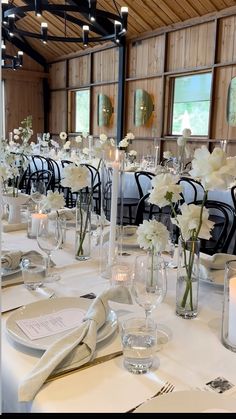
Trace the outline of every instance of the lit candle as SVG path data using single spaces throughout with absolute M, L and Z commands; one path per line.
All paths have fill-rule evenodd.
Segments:
M 114 260 L 115 252 L 116 231 L 117 213 L 117 203 L 118 195 L 119 173 L 119 152 L 120 151 L 116 150 L 116 158 L 112 165 L 113 170 L 112 179 L 111 203 L 111 207 L 110 228 L 109 246 L 108 253 L 108 265 L 111 266 Z
M 112 268 L 112 284 L 115 285 L 127 285 L 131 277 L 131 272 L 129 266 L 125 265 L 114 265 Z
M 39 226 L 40 220 L 47 218 L 47 216 L 46 214 L 38 213 L 33 213 L 31 216 L 31 235 L 36 237 L 37 235 L 38 228 Z
M 229 281 L 229 311 L 228 330 L 228 338 L 230 344 L 236 345 L 236 277 L 232 277 Z

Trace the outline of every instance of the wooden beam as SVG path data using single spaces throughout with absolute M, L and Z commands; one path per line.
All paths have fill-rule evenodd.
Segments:
M 11 79 L 15 80 L 18 78 L 21 80 L 31 80 L 43 78 L 49 78 L 49 74 L 47 73 L 36 71 L 27 70 L 21 69 L 14 71 L 11 69 L 4 69 L 3 67 L 2 72 L 2 79 Z

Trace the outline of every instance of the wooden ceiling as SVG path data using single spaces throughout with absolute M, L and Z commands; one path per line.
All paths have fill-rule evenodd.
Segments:
M 218 12 L 236 5 L 236 0 L 114 0 L 97 0 L 97 8 L 117 14 L 122 5 L 129 7 L 127 39 L 131 39 L 158 29 L 194 18 L 197 18 L 210 13 Z M 83 43 L 70 43 L 49 41 L 45 46 L 40 40 L 27 37 L 28 38 L 15 39 L 16 43 L 20 49 L 20 41 L 26 41 L 35 53 L 35 58 L 40 56 L 48 62 L 50 62 L 68 54 L 79 52 L 84 49 Z M 37 18 L 34 12 L 27 14 L 25 17 L 17 21 L 18 28 L 33 32 L 40 32 L 40 23 L 47 20 L 48 26 L 48 34 L 60 36 L 65 36 L 65 22 L 63 18 L 44 12 L 43 17 Z M 80 27 L 68 21 L 66 23 L 66 31 L 69 36 L 73 36 L 81 37 L 82 35 Z M 16 6 L 21 6 L 27 4 L 27 1 L 15 0 L 10 2 Z M 49 1 L 50 4 L 64 4 L 64 1 Z M 89 43 L 89 47 L 93 47 L 95 43 Z M 80 2 L 67 2 L 71 4 Z M 83 2 L 88 0 L 79 0 Z

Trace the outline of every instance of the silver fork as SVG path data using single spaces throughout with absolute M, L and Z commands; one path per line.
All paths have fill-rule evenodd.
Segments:
M 132 408 L 125 413 L 131 413 L 136 409 L 147 401 L 152 399 L 160 395 L 172 392 L 174 390 L 175 386 L 172 384 L 168 382 L 166 382 L 162 388 L 155 393 L 152 397 L 141 403 Z

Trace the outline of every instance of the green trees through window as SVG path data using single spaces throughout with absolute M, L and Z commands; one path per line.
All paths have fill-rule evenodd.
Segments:
M 207 136 L 208 134 L 210 100 L 211 84 L 212 73 L 204 73 L 202 74 L 185 76 L 183 77 L 176 77 L 174 81 L 174 94 L 173 103 L 172 126 L 171 135 L 181 135 L 184 128 L 190 128 L 192 132 L 192 135 Z

